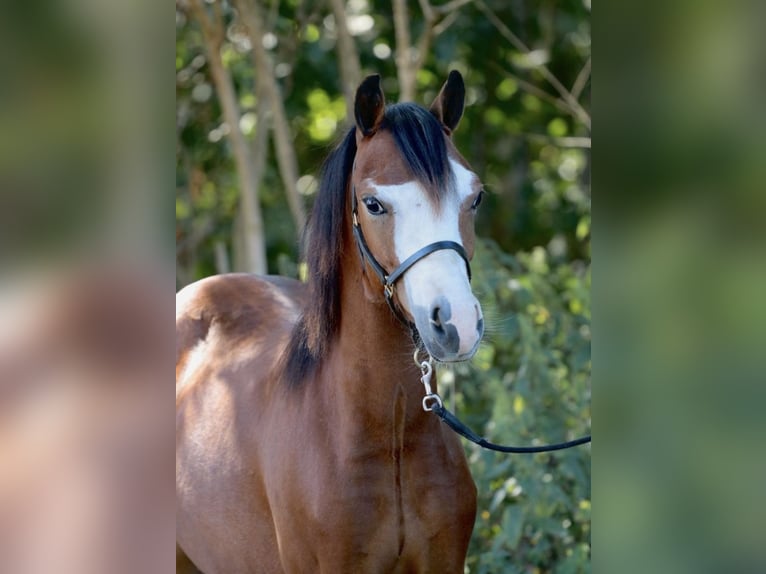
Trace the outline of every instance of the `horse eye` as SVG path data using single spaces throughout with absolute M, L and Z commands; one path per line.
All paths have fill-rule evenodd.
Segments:
M 484 195 L 484 191 L 483 190 L 479 192 L 479 193 L 473 202 L 471 206 L 471 210 L 476 210 L 481 203 Z
M 381 215 L 387 212 L 383 206 L 378 200 L 373 197 L 364 197 L 363 201 L 368 211 L 372 215 Z

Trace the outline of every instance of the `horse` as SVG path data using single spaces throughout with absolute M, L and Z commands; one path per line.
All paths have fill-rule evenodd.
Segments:
M 481 181 L 455 147 L 451 137 L 464 111 L 465 87 L 461 74 L 452 70 L 429 109 L 413 103 L 386 104 L 378 75 L 368 76 L 355 91 L 354 124 L 326 159 L 303 243 L 308 275 L 306 282 L 281 277 L 228 274 L 204 278 L 177 293 L 176 422 L 177 571 L 211 574 L 257 573 L 360 573 L 421 572 L 462 573 L 476 514 L 476 490 L 459 437 L 424 410 L 419 367 L 411 358 L 419 348 L 441 363 L 467 361 L 474 355 L 483 335 L 483 314 L 470 286 L 470 263 L 475 245 L 474 218 L 483 193 Z

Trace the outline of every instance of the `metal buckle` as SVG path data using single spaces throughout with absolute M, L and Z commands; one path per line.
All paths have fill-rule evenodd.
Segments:
M 387 298 L 392 299 L 394 294 L 394 287 L 392 284 L 386 283 L 384 285 L 384 293 Z
M 422 402 L 422 406 L 424 411 L 429 412 L 434 410 L 437 408 L 441 409 L 443 406 L 441 398 L 438 394 L 431 393 L 423 397 Z M 434 401 L 433 403 L 429 403 L 429 401 Z

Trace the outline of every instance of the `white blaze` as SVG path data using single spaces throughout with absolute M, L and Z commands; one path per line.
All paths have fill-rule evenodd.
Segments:
M 380 201 L 389 206 L 394 220 L 394 243 L 395 253 L 400 263 L 421 248 L 438 241 L 453 241 L 462 245 L 459 227 L 460 210 L 469 208 L 463 204 L 474 192 L 472 184 L 476 176 L 457 162 L 450 160 L 454 176 L 455 189 L 443 192 L 438 213 L 432 206 L 423 188 L 418 182 L 412 181 L 403 184 L 387 186 L 370 183 Z M 464 261 L 455 250 L 439 250 L 428 255 L 406 271 L 402 278 L 406 295 L 404 304 L 414 317 L 417 307 L 429 311 L 441 297 L 446 298 L 450 306 L 450 324 L 454 325 L 460 335 L 459 355 L 471 353 L 478 342 L 477 322 L 481 317 L 480 307 L 472 293 Z M 418 325 L 421 336 L 425 336 L 423 325 Z

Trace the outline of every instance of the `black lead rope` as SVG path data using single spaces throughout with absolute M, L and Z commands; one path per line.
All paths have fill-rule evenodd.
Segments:
M 570 441 L 548 445 L 527 447 L 519 447 L 499 445 L 491 442 L 480 436 L 473 431 L 463 423 L 451 412 L 441 404 L 437 404 L 430 409 L 455 432 L 467 439 L 483 448 L 495 451 L 507 453 L 537 453 L 561 450 L 592 442 L 590 435 Z
M 433 373 L 433 359 L 429 356 L 428 360 L 422 361 L 418 360 L 419 349 L 417 347 L 414 355 L 415 363 L 419 365 L 422 374 L 421 382 L 424 386 L 425 392 L 422 405 L 424 410 L 433 412 L 456 433 L 485 449 L 507 453 L 537 453 L 561 450 L 591 442 L 591 435 L 586 436 L 570 441 L 541 446 L 521 447 L 498 445 L 487 440 L 476 433 L 459 420 L 457 416 L 444 407 L 442 400 L 438 393 L 433 392 L 430 384 Z

